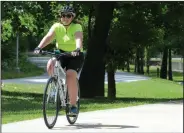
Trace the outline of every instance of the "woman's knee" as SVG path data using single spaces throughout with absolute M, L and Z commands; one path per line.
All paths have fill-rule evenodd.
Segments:
M 78 73 L 74 70 L 70 69 L 66 71 L 66 77 L 69 78 L 76 78 L 77 74 Z
M 55 59 L 50 59 L 47 64 L 47 71 L 49 71 L 53 70 L 55 63 Z

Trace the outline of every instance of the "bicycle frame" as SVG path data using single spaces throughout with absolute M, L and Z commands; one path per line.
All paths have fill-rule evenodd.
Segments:
M 65 103 L 67 89 L 66 78 L 66 74 L 64 70 L 61 66 L 59 61 L 57 59 L 54 67 L 54 76 L 57 80 L 56 89 L 57 87 L 56 91 L 56 95 L 59 94 L 60 98 L 61 102 L 61 106 L 65 106 L 64 107 L 66 106 L 66 101 Z M 55 98 L 55 102 L 57 99 L 57 95 Z M 59 90 L 59 93 L 58 92 Z
M 67 104 L 65 100 L 66 100 L 67 96 L 67 89 L 66 78 L 66 74 L 60 63 L 60 62 L 57 58 L 56 61 L 54 68 L 54 75 L 53 75 L 57 81 L 56 88 L 56 95 L 54 100 L 55 100 L 56 103 L 57 99 L 58 95 L 57 97 L 58 93 L 61 101 L 61 105 L 59 106 L 66 107 L 66 103 Z M 49 53 L 47 54 L 55 55 L 54 53 L 43 51 L 44 52 Z M 81 68 L 77 75 L 77 77 L 78 79 L 81 71 Z M 50 96 L 50 91 L 49 94 Z M 78 101 L 78 96 L 77 99 Z M 59 90 L 59 94 L 58 92 Z M 48 102 L 48 99 L 47 100 Z
M 80 103 L 80 88 L 79 83 L 78 81 L 81 70 L 81 67 L 77 74 L 77 80 L 78 93 L 76 101 L 76 104 L 78 108 L 77 114 L 75 115 L 70 114 L 70 99 L 68 91 L 68 87 L 66 81 L 66 73 L 65 68 L 63 68 L 61 63 L 60 62 L 61 56 L 72 56 L 70 52 L 66 52 L 58 54 L 57 51 L 53 52 L 43 51 L 40 52 L 43 54 L 47 54 L 52 55 L 52 58 L 50 59 L 53 59 L 53 55 L 56 59 L 54 67 L 53 75 L 48 79 L 46 87 L 44 92 L 43 101 L 43 110 L 44 120 L 46 125 L 49 129 L 53 128 L 57 120 L 57 118 L 61 109 L 65 109 L 67 119 L 70 124 L 74 124 L 76 121 L 79 113 Z M 46 105 L 50 102 L 54 104 L 56 103 L 56 112 L 55 117 L 50 124 L 48 121 Z M 51 89 L 47 88 L 51 85 Z M 51 99 L 51 100 L 48 99 L 52 98 Z M 72 119 L 70 118 L 73 117 Z

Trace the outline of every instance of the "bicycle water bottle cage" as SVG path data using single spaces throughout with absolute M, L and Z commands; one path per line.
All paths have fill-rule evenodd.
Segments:
M 61 53 L 60 50 L 54 50 L 54 52 L 56 56 L 57 60 L 59 60 L 60 56 L 59 54 Z

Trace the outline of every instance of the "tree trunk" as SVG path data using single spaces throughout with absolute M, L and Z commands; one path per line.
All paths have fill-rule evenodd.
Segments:
M 140 52 L 138 47 L 136 53 L 136 58 L 137 70 L 136 68 L 137 72 L 136 70 L 137 73 L 141 73 L 140 66 L 140 58 L 139 60 L 140 56 Z
M 6 12 L 5 14 L 4 2 L 0 2 L 1 6 L 1 19 L 4 19 Z
M 149 68 L 150 68 L 148 64 L 147 66 L 147 70 L 146 71 L 149 76 L 150 70 Z
M 98 6 L 97 15 L 95 20 L 95 24 L 94 28 L 93 33 L 89 42 L 89 44 L 83 68 L 81 72 L 80 79 L 79 78 L 81 93 L 81 97 L 86 98 L 92 98 L 96 96 L 104 96 L 104 84 L 105 66 L 104 59 L 106 44 L 106 40 L 110 26 L 111 20 L 112 20 L 114 7 L 116 2 L 101 2 Z
M 167 79 L 167 63 L 168 53 L 168 49 L 166 46 L 164 49 L 163 55 L 161 68 L 160 73 L 160 78 L 165 79 Z
M 169 48 L 169 65 L 168 76 L 169 80 L 173 81 L 171 80 L 173 80 L 172 71 L 172 61 L 171 48 Z
M 138 72 L 137 71 L 137 59 L 135 59 L 134 62 L 135 64 L 134 69 L 134 73 Z
M 143 74 L 144 74 L 144 54 L 143 50 L 145 49 L 141 49 L 140 52 L 141 59 L 140 62 L 140 73 Z
M 146 65 L 145 63 L 146 67 L 146 72 L 149 76 L 150 71 L 149 70 L 150 65 L 149 67 L 149 64 L 150 59 L 149 52 L 149 48 L 146 48 Z
M 127 72 L 130 72 L 130 67 L 129 58 L 127 61 Z
M 91 22 L 92 14 L 94 10 L 93 4 L 89 10 L 89 14 L 88 25 L 88 37 L 90 40 L 91 36 Z
M 124 71 L 125 69 L 125 62 L 123 61 L 121 66 L 121 70 Z
M 115 72 L 113 70 L 109 70 L 111 71 L 108 71 L 108 98 L 111 99 L 115 99 L 116 97 L 116 92 L 115 79 Z

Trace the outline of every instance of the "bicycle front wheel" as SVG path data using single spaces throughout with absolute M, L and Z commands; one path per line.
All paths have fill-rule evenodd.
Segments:
M 59 109 L 59 93 L 56 87 L 57 81 L 54 77 L 51 77 L 47 82 L 47 84 L 44 91 L 43 100 L 43 111 L 44 121 L 46 125 L 49 129 L 53 128 L 57 120 Z

